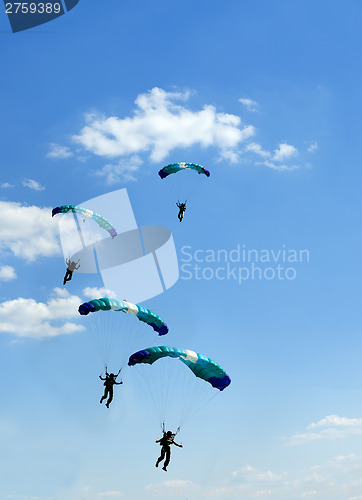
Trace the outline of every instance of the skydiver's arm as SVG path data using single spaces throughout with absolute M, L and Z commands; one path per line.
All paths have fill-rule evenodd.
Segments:
M 161 441 L 161 437 L 160 439 L 156 439 L 156 441 L 154 442 L 159 443 Z
M 105 378 L 103 378 L 101 374 L 99 377 L 99 378 L 104 381 L 107 379 Z
M 181 444 L 179 444 L 174 441 L 173 440 L 173 444 L 174 444 L 179 447 L 183 448 L 183 445 Z
M 114 382 L 116 385 L 120 385 L 123 384 L 123 381 L 117 382 L 116 381 Z

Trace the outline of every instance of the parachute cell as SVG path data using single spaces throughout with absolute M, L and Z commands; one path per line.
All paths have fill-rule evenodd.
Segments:
M 168 328 L 165 322 L 160 317 L 150 310 L 142 307 L 142 306 L 125 301 L 121 301 L 117 299 L 109 298 L 102 298 L 96 299 L 84 303 L 79 306 L 78 311 L 83 316 L 102 310 L 103 311 L 111 310 L 135 315 L 138 319 L 152 327 L 160 336 L 168 333 Z
M 207 176 L 208 177 L 210 176 L 210 172 L 202 166 L 194 163 L 182 162 L 178 163 L 173 163 L 163 167 L 158 173 L 162 180 L 163 179 L 170 175 L 186 169 L 189 170 L 194 170 L 198 172 L 199 174 L 203 174 Z
M 226 373 L 224 369 L 211 359 L 190 350 L 173 347 L 163 346 L 159 346 L 155 347 L 151 347 L 137 352 L 131 355 L 129 359 L 128 365 L 131 366 L 144 363 L 151 364 L 160 359 L 166 357 L 177 358 L 189 367 L 195 375 L 195 376 L 204 380 L 221 391 L 225 389 L 231 382 L 230 378 Z
M 109 233 L 113 239 L 116 235 L 117 237 L 117 233 L 110 221 L 95 212 L 85 208 L 79 206 L 73 205 L 63 205 L 63 206 L 52 208 L 52 217 L 57 214 L 62 213 L 66 213 L 70 212 L 77 213 L 84 216 L 94 220 L 99 226 L 109 232 Z

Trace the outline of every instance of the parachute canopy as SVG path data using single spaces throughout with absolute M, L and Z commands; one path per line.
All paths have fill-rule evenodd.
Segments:
M 137 352 L 131 355 L 129 359 L 128 365 L 131 366 L 142 363 L 146 363 L 151 364 L 160 359 L 166 357 L 177 358 L 189 367 L 197 377 L 202 379 L 221 391 L 225 389 L 231 382 L 230 378 L 226 373 L 224 369 L 211 359 L 190 350 L 173 347 L 163 346 L 159 346 L 155 347 L 151 347 Z
M 150 310 L 139 305 L 133 304 L 127 301 L 122 301 L 112 298 L 102 298 L 96 299 L 84 303 L 79 306 L 78 311 L 82 316 L 87 315 L 91 312 L 93 313 L 101 310 L 106 311 L 110 310 L 133 314 L 141 321 L 152 327 L 160 336 L 168 333 L 168 328 L 165 322 L 160 317 Z
M 179 162 L 181 163 L 176 163 L 170 164 L 161 169 L 158 173 L 162 180 L 171 174 L 176 173 L 182 170 L 188 169 L 197 171 L 199 174 L 203 174 L 207 176 L 208 177 L 210 176 L 210 172 L 206 169 L 200 165 L 193 163 L 183 162 Z
M 62 213 L 69 213 L 67 212 L 79 213 L 79 214 L 92 219 L 97 222 L 100 227 L 108 231 L 112 238 L 117 237 L 117 232 L 111 223 L 105 218 L 95 212 L 85 208 L 79 206 L 71 205 L 63 205 L 63 206 L 52 208 L 52 217 L 57 214 Z

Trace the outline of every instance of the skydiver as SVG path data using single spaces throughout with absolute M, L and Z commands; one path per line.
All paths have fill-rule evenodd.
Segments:
M 71 259 L 67 258 L 66 261 L 67 266 L 67 270 L 63 281 L 63 285 L 65 285 L 68 280 L 69 282 L 72 278 L 72 277 L 74 270 L 78 270 L 80 266 L 79 264 L 78 266 L 76 265 L 80 262 L 79 261 L 78 259 L 77 263 L 69 260 Z
M 170 461 L 171 453 L 171 445 L 173 444 L 183 449 L 183 444 L 179 444 L 174 441 L 175 434 L 170 431 L 163 431 L 163 437 L 156 440 L 156 443 L 160 443 L 161 447 L 161 453 L 155 465 L 157 467 L 162 460 L 166 457 L 162 470 L 167 471 L 167 467 Z
M 178 217 L 180 222 L 183 220 L 184 213 L 186 210 L 186 204 L 187 200 L 186 199 L 185 203 L 180 203 L 178 199 L 178 202 L 176 204 L 179 209 Z
M 120 382 L 116 382 L 116 380 L 121 371 L 121 368 L 115 376 L 113 373 L 108 374 L 107 370 L 107 366 L 106 369 L 106 373 L 105 371 L 106 377 L 104 378 L 102 377 L 102 373 L 99 377 L 104 383 L 103 385 L 105 386 L 104 393 L 100 400 L 100 404 L 102 404 L 103 400 L 107 398 L 108 395 L 108 399 L 106 403 L 107 408 L 109 408 L 109 404 L 110 404 L 113 398 L 113 386 L 123 384 L 122 379 Z

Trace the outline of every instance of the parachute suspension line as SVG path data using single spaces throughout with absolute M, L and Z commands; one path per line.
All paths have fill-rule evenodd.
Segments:
M 149 364 L 137 367 L 141 369 L 136 370 L 138 380 L 138 384 L 145 396 L 144 400 L 147 401 L 148 398 L 150 398 L 155 411 L 156 416 L 159 421 L 161 426 L 164 425 L 165 418 L 160 394 L 160 387 L 158 386 L 156 390 L 154 390 L 157 385 L 157 381 L 153 375 L 152 368 Z
M 201 373 L 197 370 L 190 369 L 189 361 L 193 361 L 193 351 L 182 351 L 181 349 L 164 346 L 148 348 L 149 352 L 141 351 L 137 354 L 143 356 L 151 355 L 156 352 L 161 357 L 148 358 L 142 363 L 142 356 L 139 365 L 140 370 L 135 369 L 140 377 L 141 387 L 148 385 L 148 400 L 152 400 L 154 408 L 159 418 L 159 422 L 162 429 L 168 428 L 175 429 L 177 421 L 177 433 L 185 423 L 230 383 L 230 379 L 222 368 L 211 360 L 221 372 L 219 377 L 217 370 L 214 381 L 208 383 L 213 377 L 208 377 L 209 371 Z M 220 385 L 214 383 L 220 380 Z M 213 374 L 214 369 L 209 373 Z M 148 369 L 144 370 L 147 365 Z M 157 349 L 165 349 L 160 351 Z
M 117 328 L 115 328 L 115 318 L 108 317 L 106 322 L 104 321 L 105 317 L 101 311 L 100 314 L 95 314 L 89 317 L 86 317 L 85 322 L 93 344 L 96 351 L 101 359 L 103 365 L 107 366 L 111 360 L 111 356 L 117 342 Z
M 181 421 L 180 426 L 180 428 L 184 426 L 186 422 L 187 422 L 196 414 L 213 399 L 218 395 L 220 391 L 218 391 L 212 396 L 208 399 L 203 402 L 200 407 L 199 407 L 188 413 L 188 415 L 184 417 Z
M 78 235 L 80 239 L 83 249 L 87 248 L 86 247 L 83 236 L 81 228 L 78 217 L 77 216 L 75 212 L 72 213 L 72 214 L 75 221 L 76 227 L 77 227 Z M 97 270 L 98 272 L 98 269 Z

